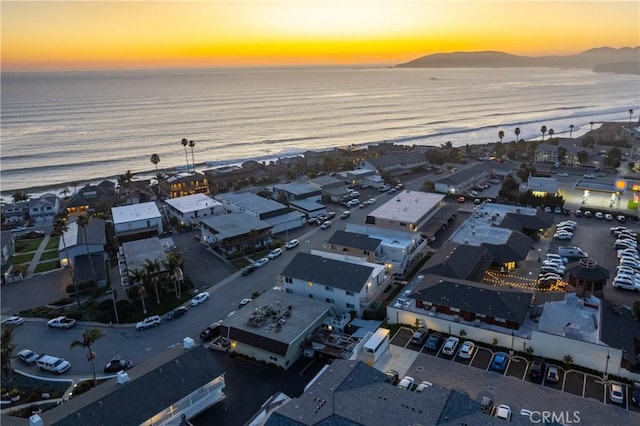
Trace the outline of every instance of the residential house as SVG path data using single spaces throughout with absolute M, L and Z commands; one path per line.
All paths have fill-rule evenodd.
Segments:
M 131 277 L 135 271 L 144 272 L 149 262 L 158 265 L 159 269 L 155 271 L 158 274 L 167 272 L 169 268 L 164 264 L 167 260 L 167 252 L 166 241 L 162 241 L 157 237 L 151 237 L 122 243 L 118 253 L 118 261 L 122 287 L 138 284 L 130 281 Z
M 175 218 L 181 225 L 186 227 L 197 226 L 201 219 L 208 217 L 226 213 L 222 204 L 218 201 L 205 194 L 199 193 L 181 197 L 173 198 L 164 201 L 168 209 L 169 216 Z
M 64 207 L 69 215 L 89 213 L 107 211 L 116 204 L 117 197 L 114 183 L 105 179 L 97 185 L 88 184 L 72 195 L 64 205 Z
M 203 171 L 207 178 L 211 194 L 214 194 L 231 191 L 242 187 L 261 183 L 269 178 L 269 173 L 265 171 L 265 166 L 253 160 L 243 162 L 240 166 L 235 165 L 231 166 L 226 166 L 214 169 Z
M 95 217 L 90 219 L 84 230 L 75 222 L 69 223 L 67 231 L 62 234 L 58 244 L 58 257 L 62 266 L 66 267 L 70 265 L 73 267 L 74 278 L 75 282 L 81 282 L 95 280 L 99 286 L 107 285 L 106 260 L 105 248 L 107 243 L 106 238 L 105 221 Z
M 372 238 L 365 234 L 336 230 L 323 247 L 335 253 L 340 253 L 351 256 L 358 257 L 370 263 L 380 263 L 383 251 L 381 246 L 382 240 L 377 238 Z
M 301 355 L 307 341 L 312 335 L 313 331 L 319 327 L 327 320 L 335 316 L 331 304 L 320 300 L 301 299 L 300 297 L 274 290 L 270 290 L 263 293 L 257 298 L 228 318 L 221 324 L 221 335 L 230 341 L 232 352 L 279 369 L 285 370 L 292 366 Z
M 14 224 L 21 223 L 27 220 L 28 216 L 29 201 L 20 201 L 18 202 L 2 204 L 2 214 L 4 223 Z
M 210 195 L 210 192 L 207 175 L 199 172 L 183 172 L 165 179 L 169 187 L 169 194 L 170 198 L 174 198 L 201 193 L 206 195 Z
M 280 202 L 288 203 L 289 207 L 302 213 L 308 217 L 316 217 L 327 213 L 326 206 L 322 204 L 322 191 L 315 186 L 309 184 L 293 183 L 287 184 L 278 184 L 270 188 L 274 199 Z
M 162 216 L 155 202 L 146 202 L 148 203 L 136 204 L 111 208 L 115 233 L 120 243 L 140 239 L 163 235 L 164 231 Z
M 48 222 L 53 221 L 54 217 L 59 213 L 60 207 L 60 199 L 54 194 L 50 193 L 46 193 L 37 198 L 29 200 L 29 217 L 31 221 L 38 223 Z
M 496 170 L 497 164 L 489 161 L 482 161 L 465 168 L 452 173 L 439 175 L 441 176 L 433 180 L 435 192 L 446 194 L 459 195 L 464 195 L 475 186 L 483 185 L 496 174 Z
M 536 146 L 536 150 L 534 154 L 534 162 L 541 164 L 554 164 L 560 162 L 557 144 L 541 143 Z
M 428 168 L 430 163 L 426 158 L 411 152 L 404 152 L 402 153 L 385 154 L 378 157 L 365 158 L 358 163 L 358 168 L 364 169 L 375 170 L 381 174 L 385 172 L 395 175 L 412 172 L 421 168 Z
M 268 245 L 272 240 L 272 225 L 264 221 L 259 219 L 254 215 L 244 212 L 215 216 L 201 220 L 201 241 L 209 244 L 213 246 L 225 256 L 231 256 L 238 255 L 246 250 L 252 250 L 256 251 L 268 249 Z
M 306 225 L 305 215 L 297 211 L 293 211 L 287 206 L 270 199 L 265 198 L 250 192 L 243 193 L 235 193 L 219 194 L 215 196 L 216 201 L 221 202 L 226 212 L 231 213 L 236 213 L 243 212 L 254 216 L 272 226 L 272 233 L 275 234 Z
M 76 396 L 52 409 L 36 415 L 43 423 L 33 423 L 57 426 L 75 426 L 79 424 L 96 425 L 178 425 L 182 424 L 225 398 L 225 373 L 212 351 L 202 344 L 186 349 L 180 345 L 164 352 L 125 372 L 118 373 L 117 377 L 102 384 L 91 391 Z
M 366 308 L 382 293 L 390 281 L 385 272 L 385 266 L 364 261 L 357 257 L 313 250 L 309 253 L 299 252 L 285 268 L 278 279 L 282 282 L 286 292 L 299 296 L 329 302 L 339 314 L 354 312 L 357 317 L 361 317 Z

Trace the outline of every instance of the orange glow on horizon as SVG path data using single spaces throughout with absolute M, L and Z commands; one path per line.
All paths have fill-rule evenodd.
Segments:
M 98 2 L 88 1 L 38 2 L 2 0 L 2 70 L 82 69 L 142 67 L 209 66 L 376 64 L 395 64 L 433 53 L 457 51 L 497 50 L 522 55 L 574 54 L 595 47 L 634 47 L 640 45 L 640 1 L 567 1 L 563 2 L 514 0 L 488 1 L 383 0 L 197 1 L 178 1 Z

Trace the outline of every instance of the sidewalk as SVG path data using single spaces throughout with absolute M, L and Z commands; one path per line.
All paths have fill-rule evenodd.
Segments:
M 41 255 L 45 250 L 50 239 L 50 235 L 46 235 L 38 248 L 35 253 L 34 256 L 30 262 L 25 275 L 25 278 L 31 277 L 34 273 L 37 266 L 40 260 Z

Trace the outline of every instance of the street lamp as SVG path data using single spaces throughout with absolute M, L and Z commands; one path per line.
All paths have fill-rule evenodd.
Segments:
M 603 378 L 604 381 L 607 381 L 608 379 L 608 366 L 610 358 L 610 354 L 608 350 L 606 360 L 605 372 Z
M 112 289 L 108 291 L 107 290 L 107 294 L 111 294 L 112 298 L 115 315 L 117 325 L 118 323 L 119 325 L 119 318 L 117 310 L 116 299 L 116 289 Z

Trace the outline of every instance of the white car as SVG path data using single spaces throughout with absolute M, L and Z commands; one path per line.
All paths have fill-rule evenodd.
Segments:
M 139 330 L 143 330 L 147 328 L 154 327 L 158 326 L 161 322 L 161 318 L 158 315 L 154 315 L 149 317 L 144 318 L 144 320 L 137 323 L 136 325 L 136 329 Z
M 553 267 L 562 273 L 566 272 L 566 267 L 561 261 L 555 262 L 551 260 L 547 260 L 543 261 L 542 266 L 545 267 L 549 266 Z
M 454 355 L 454 354 L 459 342 L 459 340 L 457 337 L 451 336 L 446 341 L 443 347 L 442 352 L 443 353 L 450 356 Z
M 9 326 L 14 327 L 21 325 L 24 323 L 24 318 L 17 316 L 12 316 L 2 321 L 2 324 Z
M 267 257 L 263 257 L 255 262 L 254 265 L 257 268 L 264 266 L 269 260 L 269 258 Z
M 28 365 L 34 365 L 36 362 L 40 357 L 40 355 L 29 349 L 24 349 L 20 351 L 19 351 L 17 355 L 18 359 Z
M 507 405 L 499 405 L 496 410 L 495 413 L 495 417 L 510 421 L 511 420 L 512 412 L 509 406 Z
M 273 249 L 268 255 L 269 260 L 270 259 L 274 259 L 282 255 L 282 251 L 283 252 L 281 248 L 275 248 L 277 249 Z
M 370 205 L 375 204 L 377 200 L 375 199 L 377 198 L 372 198 L 370 199 L 366 202 Z
M 209 299 L 210 295 L 208 292 L 201 292 L 196 295 L 190 302 L 191 306 L 196 306 L 204 302 Z
M 553 236 L 554 239 L 563 240 L 571 240 L 573 237 L 573 233 L 566 231 L 557 231 Z
M 613 221 L 613 217 L 610 213 L 606 213 L 605 215 L 605 219 L 608 221 Z
M 56 328 L 61 328 L 68 329 L 74 327 L 76 324 L 76 320 L 71 318 L 68 318 L 64 316 L 59 316 L 48 321 L 47 324 L 49 327 Z
M 562 173 L 558 173 L 557 176 L 562 177 L 568 177 L 569 175 L 569 174 L 565 172 L 560 172 Z
M 623 390 L 621 385 L 616 383 L 611 383 L 610 386 L 609 394 L 609 398 L 612 403 L 621 404 L 625 403 L 624 402 L 624 395 Z
M 465 341 L 462 345 L 458 353 L 459 358 L 468 359 L 472 356 L 475 349 L 475 346 L 473 342 L 469 341 Z
M 594 215 L 596 219 L 602 219 L 604 218 L 604 214 L 601 212 L 596 212 Z
M 640 291 L 640 282 L 634 278 L 630 278 L 623 276 L 616 276 L 613 281 L 612 284 L 613 287 L 627 290 L 636 291 Z
M 554 260 L 558 260 L 562 261 L 562 263 L 566 265 L 568 263 L 568 259 L 565 257 L 559 255 L 557 254 L 549 253 L 546 255 L 546 259 Z
M 320 228 L 324 230 L 324 229 L 328 229 L 331 225 L 332 224 L 330 220 L 329 222 L 328 220 L 326 221 L 322 224 Z
M 411 389 L 414 383 L 414 379 L 413 378 L 409 376 L 405 376 L 399 383 L 396 387 L 407 390 Z
M 425 389 L 430 388 L 434 385 L 430 382 L 426 381 L 423 381 L 416 387 L 415 392 L 419 393 L 424 391 Z
M 285 248 L 288 249 L 292 249 L 298 246 L 299 245 L 299 241 L 297 239 L 293 239 L 286 243 Z

